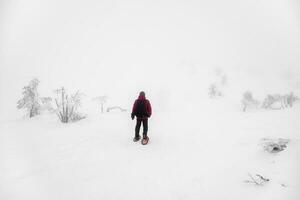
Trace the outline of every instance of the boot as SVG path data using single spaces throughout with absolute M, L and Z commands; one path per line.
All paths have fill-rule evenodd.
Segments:
M 150 138 L 146 135 L 143 135 L 143 137 L 142 142 L 141 140 L 142 145 L 146 145 L 148 143 L 149 139 Z
M 135 142 L 139 141 L 141 137 L 140 136 L 140 135 L 136 136 L 135 136 L 133 140 Z

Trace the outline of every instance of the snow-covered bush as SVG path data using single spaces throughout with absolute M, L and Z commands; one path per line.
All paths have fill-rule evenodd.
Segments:
M 106 111 L 109 112 L 113 110 L 118 110 L 122 112 L 126 112 L 126 109 L 124 109 L 119 106 L 111 106 L 113 107 L 108 107 Z
M 267 109 L 284 109 L 288 107 L 292 107 L 294 103 L 298 100 L 300 99 L 291 92 L 290 94 L 283 95 L 277 94 L 271 95 L 267 95 L 267 96 L 264 100 L 262 106 L 262 108 Z
M 30 118 L 36 116 L 34 115 L 38 115 L 40 112 L 41 104 L 40 106 L 38 91 L 37 93 L 37 88 L 39 84 L 40 81 L 39 80 L 35 78 L 30 81 L 28 85 L 23 88 L 23 90 L 22 95 L 23 93 L 23 98 L 18 101 L 17 104 L 17 108 L 20 109 L 26 109 L 28 113 Z
M 108 97 L 106 96 L 99 96 L 92 99 L 96 101 L 99 103 L 100 103 L 101 107 L 101 113 L 105 112 L 104 111 L 104 105 L 107 101 Z
M 59 97 L 59 101 L 58 99 L 55 99 L 56 107 L 56 112 L 61 122 L 66 123 L 78 121 L 85 118 L 85 116 L 79 113 L 78 110 L 78 109 L 81 105 L 81 98 L 82 94 L 78 92 L 77 92 L 74 94 L 69 96 L 66 92 L 64 88 L 62 86 L 62 88 L 55 91 Z
M 286 100 L 286 104 L 290 107 L 292 107 L 296 101 L 300 100 L 298 97 L 293 94 L 293 92 L 290 92 L 290 94 L 285 95 Z
M 209 88 L 209 97 L 212 98 L 223 96 L 222 92 L 217 88 L 216 84 L 211 84 Z
M 263 138 L 261 144 L 264 150 L 270 153 L 277 153 L 284 150 L 287 146 L 290 140 L 289 139 L 275 138 Z
M 282 102 L 283 104 L 281 97 L 281 95 L 277 94 L 273 95 L 267 95 L 267 96 L 264 100 L 262 106 L 262 108 L 269 109 L 281 109 L 282 105 L 283 105 Z M 275 107 L 273 106 L 277 103 L 281 104 L 278 106 L 280 107 Z
M 17 108 L 20 109 L 26 109 L 28 114 L 30 118 L 35 116 L 39 114 L 44 110 L 51 110 L 52 108 L 51 103 L 52 99 L 49 97 L 39 97 L 39 94 L 37 89 L 40 82 L 39 80 L 35 78 L 30 81 L 28 85 L 23 88 L 23 98 L 18 101 L 17 104 Z
M 243 107 L 243 111 L 245 112 L 247 108 L 251 107 L 255 108 L 259 108 L 257 107 L 261 104 L 260 103 L 258 100 L 254 99 L 252 93 L 249 91 L 248 91 L 244 93 L 243 96 L 242 103 Z

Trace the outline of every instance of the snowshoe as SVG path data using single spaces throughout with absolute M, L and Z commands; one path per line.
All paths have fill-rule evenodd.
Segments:
M 138 137 L 134 137 L 133 141 L 136 142 L 138 142 L 139 141 L 141 137 L 139 135 Z
M 143 146 L 144 145 L 148 144 L 149 138 L 148 136 L 144 137 L 143 138 L 141 142 Z

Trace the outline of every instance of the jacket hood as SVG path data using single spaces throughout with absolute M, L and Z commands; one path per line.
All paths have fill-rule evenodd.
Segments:
M 147 98 L 143 95 L 139 95 L 138 99 L 141 100 L 145 100 Z

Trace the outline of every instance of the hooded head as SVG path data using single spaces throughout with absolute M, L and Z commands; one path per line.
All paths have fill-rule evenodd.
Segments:
M 143 91 L 142 90 L 139 94 L 139 99 L 145 99 L 146 97 L 145 96 L 145 92 Z

